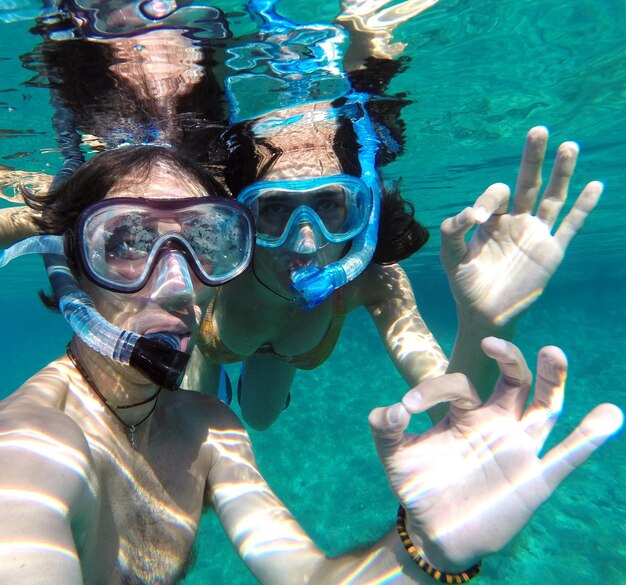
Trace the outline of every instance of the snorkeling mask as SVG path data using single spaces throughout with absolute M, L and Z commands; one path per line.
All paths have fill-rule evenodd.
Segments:
M 312 226 L 317 235 L 328 242 L 341 243 L 352 239 L 365 228 L 373 206 L 371 190 L 358 178 L 348 175 L 334 175 L 336 176 L 284 181 L 260 181 L 245 188 L 239 195 L 237 199 L 251 210 L 256 226 L 256 244 L 270 249 L 286 246 L 298 252 L 294 243 L 301 225 L 306 223 Z
M 248 266 L 252 256 L 254 232 L 252 216 L 247 208 L 231 200 L 207 198 L 153 199 L 117 197 L 103 200 L 87 208 L 78 218 L 75 229 L 67 235 L 66 244 L 70 246 L 67 257 L 76 257 L 88 278 L 101 287 L 115 292 L 130 293 L 137 292 L 145 286 L 160 257 L 168 250 L 179 250 L 200 282 L 208 286 L 217 286 L 232 280 Z
M 76 335 L 91 348 L 109 358 L 135 368 L 156 384 L 174 390 L 180 385 L 190 355 L 178 350 L 177 340 L 166 332 L 142 336 L 109 323 L 98 312 L 89 296 L 83 291 L 67 265 L 66 254 L 76 249 L 76 258 L 89 278 L 104 288 L 120 292 L 138 291 L 145 285 L 161 256 L 173 248 L 180 250 L 201 282 L 214 286 L 228 281 L 240 274 L 251 262 L 254 232 L 252 217 L 247 209 L 236 202 L 218 199 L 145 200 L 136 198 L 112 198 L 93 205 L 81 214 L 76 231 L 69 232 L 64 236 L 33 236 L 0 252 L 0 268 L 14 258 L 26 254 L 43 254 L 49 277 L 62 314 Z M 91 235 L 95 237 L 93 244 L 85 239 Z M 217 243 L 217 252 L 210 247 Z

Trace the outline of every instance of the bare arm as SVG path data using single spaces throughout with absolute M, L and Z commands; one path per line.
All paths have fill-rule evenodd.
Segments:
M 257 467 L 248 436 L 232 412 L 229 426 L 220 431 L 211 430 L 215 451 L 209 481 L 212 502 L 229 537 L 242 558 L 261 583 L 270 585 L 337 585 L 344 582 L 354 585 L 380 582 L 393 575 L 395 585 L 408 584 L 429 585 L 435 582 L 419 570 L 405 550 L 395 530 L 390 531 L 387 536 L 370 548 L 333 559 L 329 558 L 315 544 L 265 482 Z
M 448 365 L 448 359 L 424 321 L 418 309 L 411 284 L 404 270 L 399 265 L 379 266 L 372 263 L 359 279 L 354 283 L 358 285 L 357 293 L 358 302 L 365 305 L 396 368 L 410 387 L 416 386 L 424 380 L 444 374 Z M 438 404 L 429 414 L 434 421 L 439 420 L 445 413 L 446 407 Z
M 40 234 L 33 220 L 34 212 L 29 207 L 23 206 L 0 209 L 0 249 L 4 249 L 17 242 L 31 236 Z
M 539 355 L 537 384 L 529 406 L 525 407 L 531 394 L 531 374 L 518 349 L 503 340 L 490 338 L 483 341 L 483 350 L 500 365 L 501 376 L 489 401 L 484 406 L 466 377 L 456 374 L 429 379 L 405 395 L 403 402 L 373 411 L 369 417 L 376 447 L 394 494 L 406 511 L 406 524 L 411 541 L 432 566 L 455 575 L 473 566 L 482 557 L 498 551 L 522 529 L 539 505 L 547 499 L 565 477 L 586 460 L 622 423 L 623 415 L 614 405 L 601 405 L 588 414 L 571 435 L 540 458 L 538 454 L 553 427 L 562 405 L 567 362 L 559 348 L 545 347 Z M 426 585 L 435 583 L 410 557 L 394 529 L 371 547 L 330 559 L 319 549 L 267 485 L 257 469 L 249 439 L 232 412 L 220 429 L 211 429 L 213 454 L 209 480 L 213 504 L 236 549 L 261 583 L 276 585 L 361 585 L 386 582 Z M 412 413 L 422 412 L 441 401 L 451 401 L 450 412 L 439 425 L 420 435 L 405 432 Z
M 0 582 L 27 585 L 45 582 L 50 584 L 81 585 L 83 581 L 79 555 L 95 506 L 94 484 L 91 476 L 86 444 L 80 430 L 70 419 L 60 412 L 15 401 L 3 406 L 0 415 L 0 516 Z

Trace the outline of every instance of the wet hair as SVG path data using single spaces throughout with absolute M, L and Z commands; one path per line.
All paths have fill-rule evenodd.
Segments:
M 399 188 L 396 184 L 382 188 L 381 211 L 377 245 L 372 261 L 377 264 L 393 264 L 409 257 L 423 246 L 429 239 L 429 231 L 414 218 L 415 210 L 412 204 L 401 196 Z M 247 121 L 232 127 L 224 135 L 228 153 L 227 162 L 224 173 L 224 179 L 231 193 L 235 196 L 248 185 L 262 179 L 283 151 L 264 139 L 254 135 L 252 128 L 253 122 Z M 359 144 L 351 121 L 345 116 L 339 116 L 338 128 L 333 141 L 333 150 L 339 161 L 343 172 L 356 177 L 361 176 L 361 167 L 358 156 Z
M 81 166 L 66 180 L 43 195 L 37 195 L 28 191 L 24 193 L 25 203 L 41 215 L 35 220 L 41 232 L 47 234 L 61 234 L 73 227 L 80 213 L 90 205 L 102 199 L 113 189 L 123 183 L 141 184 L 147 180 L 150 172 L 158 163 L 164 163 L 206 190 L 209 195 L 224 197 L 228 196 L 219 183 L 194 162 L 180 155 L 170 148 L 158 146 L 139 145 L 122 147 L 96 155 Z

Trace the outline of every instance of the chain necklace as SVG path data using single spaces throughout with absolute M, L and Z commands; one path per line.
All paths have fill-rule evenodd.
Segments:
M 67 356 L 87 383 L 92 390 L 114 417 L 128 429 L 131 446 L 136 450 L 136 431 L 138 427 L 148 420 L 155 410 L 158 402 L 158 398 L 162 388 L 160 386 L 152 396 L 139 402 L 123 405 L 111 404 L 107 398 L 101 393 L 89 375 L 80 363 L 68 344 L 66 348 Z M 127 409 L 147 404 L 154 401 L 154 404 L 146 416 L 134 424 L 129 424 L 122 419 L 114 409 Z

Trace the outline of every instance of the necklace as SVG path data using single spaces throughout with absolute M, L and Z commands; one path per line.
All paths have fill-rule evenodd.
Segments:
M 288 297 L 275 290 L 261 280 L 257 274 L 255 269 L 254 260 L 253 260 L 251 265 L 253 274 L 256 280 L 267 290 L 277 296 L 287 301 L 296 307 L 294 297 Z
M 92 390 L 98 397 L 106 408 L 113 414 L 115 418 L 127 428 L 129 432 L 129 438 L 132 448 L 136 449 L 136 431 L 138 427 L 150 418 L 156 408 L 162 387 L 159 387 L 152 396 L 139 402 L 123 405 L 111 404 L 107 398 L 101 393 L 89 375 L 80 363 L 68 344 L 66 348 L 67 356 L 87 383 Z M 128 409 L 150 403 L 154 400 L 154 404 L 146 416 L 134 424 L 129 424 L 120 417 L 114 409 Z

